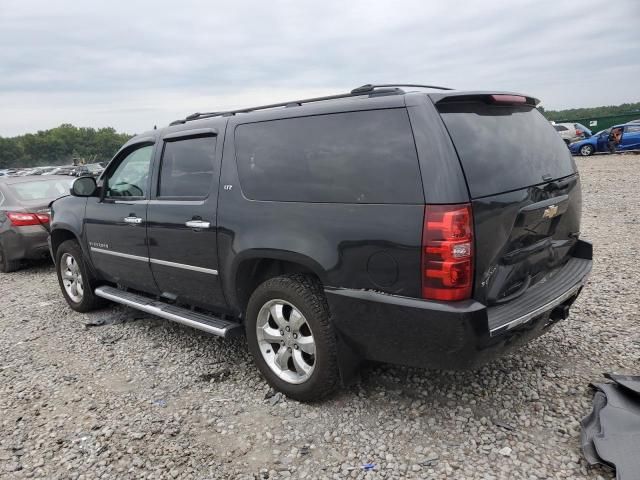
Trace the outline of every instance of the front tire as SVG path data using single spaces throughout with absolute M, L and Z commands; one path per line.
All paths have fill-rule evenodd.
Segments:
M 93 290 L 95 284 L 95 280 L 88 268 L 84 259 L 82 251 L 78 243 L 74 240 L 67 240 L 60 245 L 56 252 L 56 270 L 59 284 L 65 299 L 71 308 L 78 312 L 84 313 L 102 307 L 107 304 L 105 300 L 94 295 Z
M 277 277 L 267 280 L 254 291 L 247 306 L 246 327 L 248 345 L 258 368 L 269 384 L 289 397 L 304 402 L 318 400 L 332 393 L 338 384 L 337 352 L 335 334 L 331 325 L 327 301 L 318 282 L 304 275 L 296 274 Z
M 595 150 L 593 146 L 588 144 L 587 144 L 580 147 L 579 152 L 581 156 L 589 156 L 593 154 Z

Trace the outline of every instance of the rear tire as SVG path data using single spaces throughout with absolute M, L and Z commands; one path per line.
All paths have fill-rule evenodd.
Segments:
M 22 263 L 18 260 L 9 260 L 5 253 L 3 248 L 0 243 L 0 272 L 9 273 L 18 270 Z
M 593 146 L 588 144 L 581 147 L 580 146 L 579 152 L 581 156 L 588 156 L 593 155 L 593 154 L 595 150 Z
M 107 301 L 95 295 L 93 291 L 96 285 L 96 281 L 89 270 L 84 259 L 82 251 L 78 243 L 74 240 L 67 240 L 60 245 L 57 250 L 55 255 L 56 261 L 56 270 L 59 284 L 65 299 L 71 308 L 78 312 L 84 313 L 105 306 Z
M 318 400 L 331 394 L 337 388 L 339 377 L 337 359 L 336 338 L 330 320 L 328 304 L 321 287 L 318 282 L 307 276 L 299 274 L 294 274 L 272 278 L 261 284 L 254 292 L 248 302 L 246 320 L 246 330 L 249 349 L 259 370 L 272 387 L 293 399 L 305 402 Z

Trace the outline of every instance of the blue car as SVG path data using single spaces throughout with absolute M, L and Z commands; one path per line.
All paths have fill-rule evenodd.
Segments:
M 622 129 L 622 136 L 619 143 L 615 147 L 616 152 L 636 150 L 640 150 L 640 124 L 626 124 L 616 125 L 608 129 L 598 132 L 589 138 L 572 143 L 568 146 L 572 154 L 584 156 L 589 156 L 595 153 L 610 153 L 608 143 L 611 130 L 618 129 Z

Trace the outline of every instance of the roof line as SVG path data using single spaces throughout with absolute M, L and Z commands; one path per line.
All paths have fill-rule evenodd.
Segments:
M 406 93 L 400 87 L 410 87 L 427 88 L 445 90 L 452 90 L 451 88 L 425 85 L 411 84 L 384 84 L 378 85 L 366 84 L 350 91 L 347 93 L 296 100 L 240 109 L 224 111 L 210 112 L 199 112 L 189 115 L 185 118 L 171 122 L 169 126 L 181 124 L 194 120 L 222 116 L 231 116 L 240 113 L 247 113 L 255 111 L 281 107 L 295 107 L 310 103 L 368 95 L 369 97 L 387 95 L 397 95 Z

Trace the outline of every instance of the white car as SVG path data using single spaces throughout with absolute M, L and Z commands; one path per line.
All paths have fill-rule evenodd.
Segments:
M 554 123 L 553 126 L 560 135 L 564 142 L 568 145 L 573 142 L 578 141 L 591 136 L 591 131 L 583 125 L 579 123 Z

